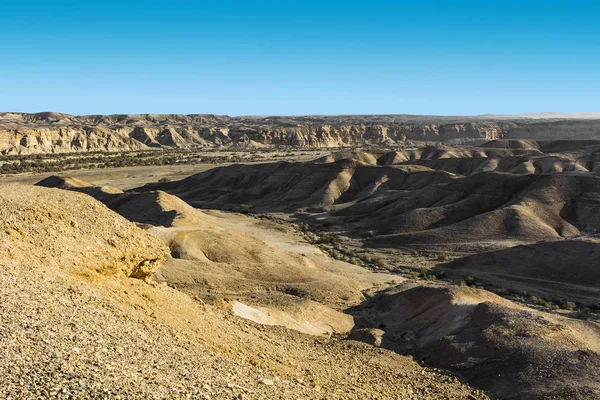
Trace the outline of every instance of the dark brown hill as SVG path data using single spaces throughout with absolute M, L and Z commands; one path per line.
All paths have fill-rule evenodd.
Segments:
M 486 252 L 469 256 L 438 267 L 442 271 L 451 276 L 472 276 L 479 282 L 489 283 L 502 288 L 508 287 L 546 299 L 551 299 L 558 303 L 569 301 L 579 302 L 583 305 L 591 305 L 600 306 L 600 240 L 589 239 L 587 240 L 565 240 L 523 245 L 491 252 Z
M 242 204 L 253 206 L 256 210 L 269 211 L 296 211 L 300 209 L 313 209 L 326 210 L 336 205 L 369 197 L 382 192 L 420 189 L 430 185 L 454 180 L 449 173 L 411 167 L 389 167 L 365 165 L 361 162 L 350 160 L 342 160 L 331 163 L 294 163 L 284 162 L 250 165 L 235 165 L 217 168 L 191 176 L 181 181 L 147 185 L 134 191 L 162 190 L 174 194 L 196 207 L 237 209 Z
M 495 399 L 591 399 L 600 397 L 600 386 L 594 372 L 600 368 L 599 348 L 600 330 L 596 324 L 536 311 L 518 305 L 485 291 L 464 287 L 417 286 L 406 284 L 382 293 L 354 311 L 358 322 L 353 336 L 358 337 L 362 327 L 380 326 L 381 346 L 401 352 L 412 352 L 432 365 L 449 370 L 461 375 Z
M 197 174 L 181 181 L 148 185 L 138 190 L 163 190 L 178 196 L 194 206 L 212 208 L 239 209 L 242 204 L 262 212 L 330 211 L 318 216 L 319 220 L 357 236 L 370 233 L 369 245 L 379 247 L 441 245 L 489 242 L 501 247 L 508 245 L 569 238 L 600 229 L 600 219 L 594 216 L 600 211 L 600 178 L 590 174 L 554 174 L 522 175 L 492 172 L 477 173 L 463 178 L 451 175 L 443 171 L 419 170 L 412 166 L 373 166 L 350 160 L 342 160 L 330 163 L 286 163 L 228 166 Z

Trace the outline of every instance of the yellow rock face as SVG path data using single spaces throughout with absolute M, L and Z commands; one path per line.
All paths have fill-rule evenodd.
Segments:
M 87 195 L 60 190 L 19 185 L 4 185 L 0 193 L 0 245 L 11 261 L 29 265 L 33 268 L 56 268 L 67 269 L 79 274 L 98 273 L 108 275 L 120 274 L 141 278 L 149 276 L 168 255 L 169 251 L 161 241 L 147 233 Z

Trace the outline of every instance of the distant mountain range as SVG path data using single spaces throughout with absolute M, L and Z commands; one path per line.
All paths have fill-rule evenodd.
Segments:
M 447 116 L 397 115 L 323 115 L 301 116 L 243 116 L 235 117 L 207 114 L 184 115 L 180 114 L 97 115 L 79 116 L 50 112 L 32 114 L 0 112 L 0 153 L 4 155 L 98 151 L 109 152 L 169 148 L 257 148 L 267 146 L 336 147 L 370 145 L 395 146 L 410 141 L 443 141 L 462 142 L 507 139 L 600 139 L 600 113 L 544 113 L 513 115 Z

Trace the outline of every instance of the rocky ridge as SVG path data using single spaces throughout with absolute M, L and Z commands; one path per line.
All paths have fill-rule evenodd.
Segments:
M 404 144 L 408 141 L 469 141 L 524 138 L 543 139 L 590 139 L 600 136 L 600 120 L 594 115 L 568 116 L 551 114 L 539 116 L 501 116 L 457 117 L 394 115 L 303 116 L 289 117 L 234 117 L 214 115 L 147 114 L 137 115 L 104 115 L 74 116 L 66 114 L 46 112 L 34 114 L 14 113 L 0 113 L 0 153 L 6 155 L 81 152 L 113 152 L 168 148 L 220 148 L 225 147 L 258 148 L 264 146 L 290 146 L 315 148 L 372 145 L 394 146 Z

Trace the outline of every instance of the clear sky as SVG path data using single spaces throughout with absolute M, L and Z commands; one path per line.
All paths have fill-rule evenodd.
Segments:
M 442 1 L 285 1 L 235 0 L 161 1 L 47 1 L 6 1 L 0 6 L 0 111 L 55 111 L 76 114 L 135 113 L 211 113 L 235 115 L 263 115 L 400 113 L 454 115 L 493 113 L 522 113 L 547 111 L 584 112 L 600 111 L 600 5 L 595 1 L 512 0 Z

